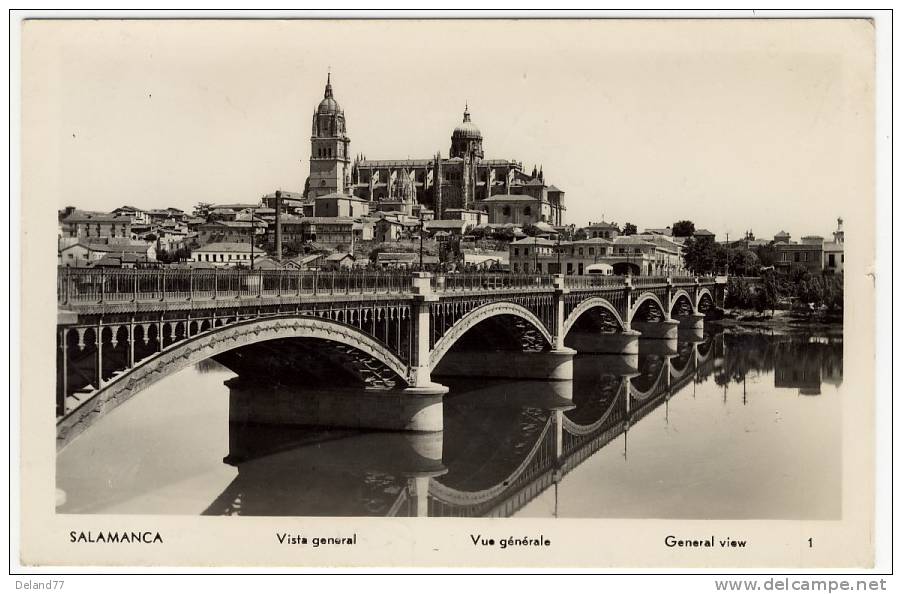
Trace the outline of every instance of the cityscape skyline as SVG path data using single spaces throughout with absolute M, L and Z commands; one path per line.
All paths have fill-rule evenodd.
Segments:
M 691 41 L 650 23 L 619 23 L 616 30 L 599 21 L 570 24 L 611 33 L 602 40 L 576 34 L 570 42 L 550 23 L 512 22 L 511 45 L 503 47 L 478 35 L 484 23 L 442 23 L 430 38 L 431 22 L 399 25 L 411 34 L 386 48 L 374 67 L 354 50 L 372 36 L 376 22 L 350 23 L 355 32 L 341 52 L 313 51 L 341 22 L 214 25 L 221 43 L 211 47 L 205 23 L 129 23 L 128 36 L 116 42 L 119 29 L 85 22 L 96 43 L 80 45 L 60 57 L 60 129 L 65 131 L 59 154 L 64 192 L 58 205 L 108 211 L 126 204 L 144 208 L 175 207 L 188 211 L 198 202 L 227 203 L 253 202 L 275 189 L 301 191 L 309 171 L 309 110 L 321 94 L 327 71 L 332 73 L 335 92 L 347 114 L 351 153 L 401 159 L 447 151 L 448 141 L 465 103 L 484 135 L 486 158 L 520 158 L 526 170 L 538 165 L 567 195 L 566 223 L 579 226 L 600 220 L 635 223 L 640 229 L 664 227 L 685 218 L 723 238 L 739 238 L 749 229 L 762 238 L 786 229 L 795 237 L 830 234 L 850 197 L 843 194 L 842 163 L 855 148 L 842 143 L 855 110 L 844 101 L 845 86 L 836 84 L 842 64 L 830 57 L 829 22 L 805 30 L 821 34 L 794 37 L 792 26 L 768 28 L 764 35 L 743 35 L 744 28 L 706 28 L 704 22 L 684 24 L 695 29 Z M 417 44 L 434 47 L 459 36 L 461 58 L 431 68 L 429 52 L 410 53 Z M 521 38 L 537 26 L 562 46 L 558 53 L 530 52 Z M 634 47 L 638 33 L 655 46 Z M 787 46 L 777 55 L 769 50 L 775 43 Z M 489 54 L 494 67 L 479 67 Z M 704 50 L 717 45 L 716 60 Z

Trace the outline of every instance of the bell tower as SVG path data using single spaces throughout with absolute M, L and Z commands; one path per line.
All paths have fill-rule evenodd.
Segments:
M 333 193 L 349 193 L 351 164 L 348 150 L 350 139 L 347 135 L 344 112 L 334 97 L 331 82 L 331 74 L 329 72 L 323 98 L 314 112 L 312 122 L 310 169 L 307 198 L 312 198 Z

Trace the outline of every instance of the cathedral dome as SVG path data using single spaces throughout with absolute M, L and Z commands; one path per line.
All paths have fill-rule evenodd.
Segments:
M 463 122 L 455 128 L 452 134 L 452 138 L 464 138 L 481 139 L 482 135 L 481 132 L 477 126 L 471 122 L 469 113 L 466 107 L 463 116 Z
M 327 82 L 323 100 L 318 104 L 317 113 L 322 115 L 337 114 L 344 114 L 338 102 L 334 98 L 330 78 L 330 72 L 327 76 Z

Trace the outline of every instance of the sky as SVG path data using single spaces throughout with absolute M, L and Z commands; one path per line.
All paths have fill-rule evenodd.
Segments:
M 566 191 L 566 222 L 579 225 L 601 220 L 663 228 L 682 218 L 734 239 L 748 230 L 765 239 L 784 228 L 797 238 L 810 233 L 829 237 L 837 221 L 861 199 L 861 164 L 872 158 L 872 29 L 864 21 L 458 21 L 141 21 L 27 22 L 23 32 L 23 141 L 43 142 L 57 205 L 108 211 L 122 205 L 190 209 L 198 202 L 251 202 L 276 189 L 301 191 L 308 172 L 311 118 L 330 70 L 335 96 L 345 111 L 352 152 L 372 158 L 429 158 L 438 151 L 447 156 L 452 132 L 468 103 L 473 122 L 483 131 L 486 158 L 520 159 L 528 170 L 541 164 L 547 181 Z

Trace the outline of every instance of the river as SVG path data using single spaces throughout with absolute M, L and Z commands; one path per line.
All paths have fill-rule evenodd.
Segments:
M 57 485 L 67 496 L 58 513 L 326 516 L 494 516 L 600 518 L 769 519 L 837 519 L 841 518 L 842 336 L 840 332 L 787 332 L 732 329 L 697 340 L 662 341 L 640 340 L 640 356 L 577 356 L 572 383 L 436 378 L 451 389 L 444 402 L 444 431 L 436 434 L 365 432 L 319 427 L 258 425 L 236 421 L 233 409 L 263 391 L 282 390 L 290 398 L 304 398 L 299 389 L 250 383 L 211 361 L 163 379 L 109 414 L 57 455 Z

